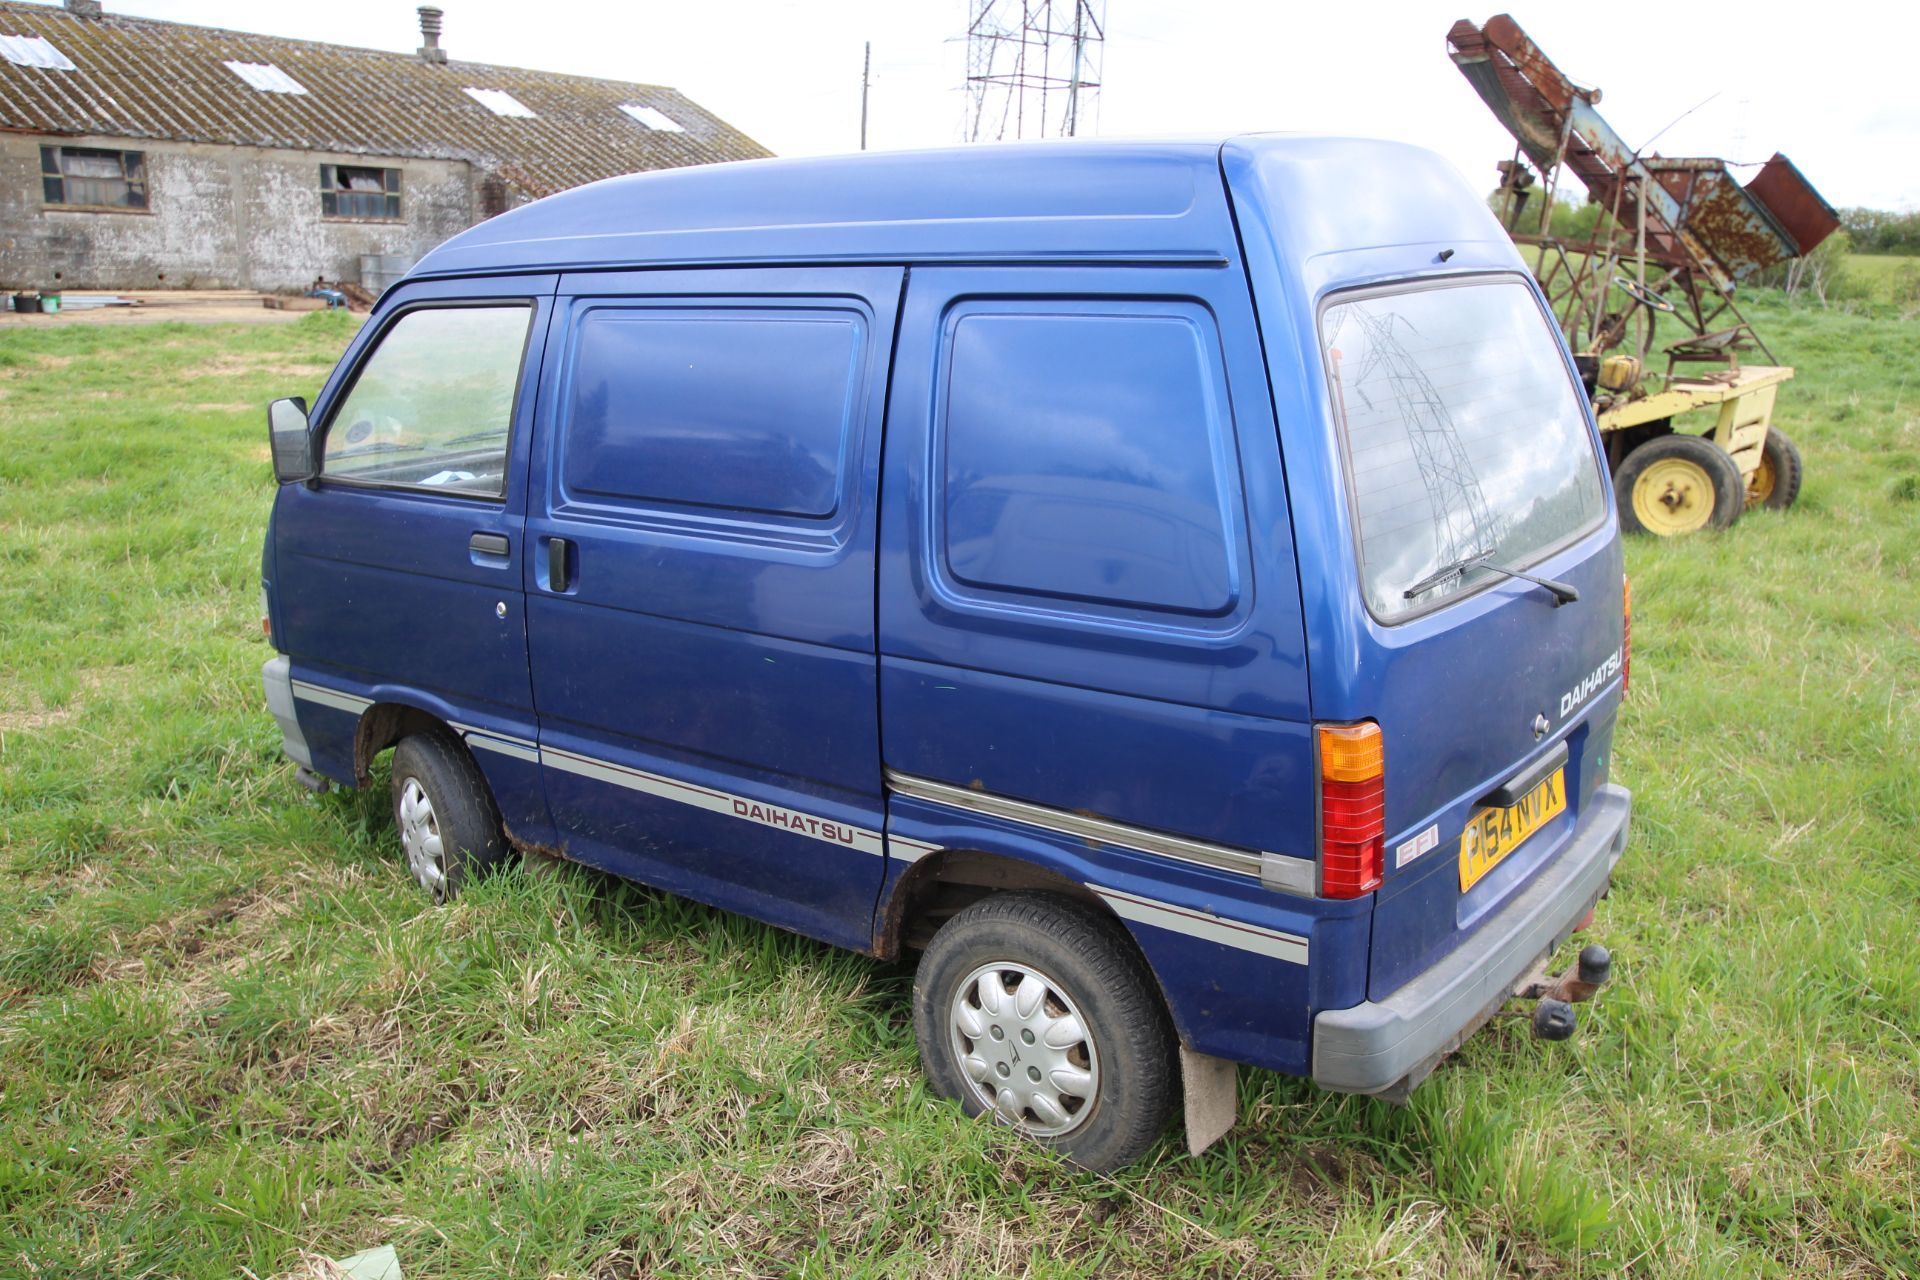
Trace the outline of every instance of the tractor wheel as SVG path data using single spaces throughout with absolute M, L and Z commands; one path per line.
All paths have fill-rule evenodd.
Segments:
M 1801 456 L 1794 442 L 1777 428 L 1771 428 L 1764 443 L 1760 464 L 1747 484 L 1746 503 L 1747 507 L 1762 506 L 1772 509 L 1787 509 L 1796 501 L 1801 486 L 1803 471 Z
M 1670 536 L 1731 526 L 1744 508 L 1746 495 L 1742 475 L 1732 457 L 1709 439 L 1685 434 L 1668 434 L 1644 442 L 1627 455 L 1614 477 L 1621 526 L 1625 531 Z

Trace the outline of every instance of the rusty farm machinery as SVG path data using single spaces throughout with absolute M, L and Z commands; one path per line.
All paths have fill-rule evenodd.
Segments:
M 1509 16 L 1499 15 L 1482 26 L 1460 19 L 1448 32 L 1448 54 L 1518 144 L 1512 158 L 1499 163 L 1502 220 L 1531 263 L 1580 368 L 1605 442 L 1623 528 L 1665 535 L 1729 526 L 1748 505 L 1791 506 L 1800 486 L 1801 464 L 1796 446 L 1771 423 L 1776 393 L 1794 371 L 1779 364 L 1735 303 L 1735 286 L 1770 268 L 1811 252 L 1839 225 L 1836 214 L 1784 155 L 1776 154 L 1743 186 L 1721 159 L 1663 157 L 1630 147 L 1596 111 L 1602 93 L 1568 79 Z M 1567 174 L 1578 180 L 1602 214 L 1585 241 L 1560 240 L 1550 233 L 1556 186 Z M 1698 410 L 1716 410 L 1709 430 L 1703 415 L 1690 428 L 1675 421 Z M 1742 363 L 1751 351 L 1766 363 Z

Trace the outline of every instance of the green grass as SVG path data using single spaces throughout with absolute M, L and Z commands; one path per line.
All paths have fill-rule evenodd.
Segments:
M 1271 1073 L 1243 1072 L 1241 1127 L 1198 1161 L 1169 1141 L 1144 1166 L 1108 1180 L 1076 1174 L 928 1095 L 909 1030 L 909 973 L 573 868 L 499 877 L 445 910 L 425 906 L 400 869 L 381 792 L 310 797 L 295 787 L 258 689 L 257 557 L 269 486 L 261 402 L 313 390 L 349 334 L 343 316 L 231 330 L 173 325 L 0 330 L 0 1254 L 1 1275 L 265 1277 L 390 1240 L 411 1277 L 749 1275 L 1873 1276 L 1920 1272 L 1920 947 L 1920 763 L 1920 323 L 1761 300 L 1754 318 L 1800 376 L 1782 395 L 1778 422 L 1804 446 L 1809 474 L 1797 510 L 1749 515 L 1725 535 L 1629 546 L 1636 601 L 1633 689 L 1619 735 L 1617 775 L 1636 791 L 1636 837 L 1597 928 L 1618 955 L 1618 979 L 1567 1045 L 1534 1044 L 1512 1020 L 1489 1027 L 1402 1108 L 1328 1095 Z
M 1920 256 L 1849 254 L 1845 260 L 1845 286 L 1842 291 L 1845 296 L 1879 306 L 1891 306 L 1907 314 L 1908 318 L 1920 311 Z

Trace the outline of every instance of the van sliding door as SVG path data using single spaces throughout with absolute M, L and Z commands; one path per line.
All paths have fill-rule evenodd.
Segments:
M 561 280 L 530 488 L 526 582 L 530 655 L 545 788 L 566 853 L 613 871 L 846 946 L 865 948 L 885 861 L 877 715 L 874 609 L 875 502 L 888 355 L 903 272 L 897 268 L 681 271 L 570 275 Z

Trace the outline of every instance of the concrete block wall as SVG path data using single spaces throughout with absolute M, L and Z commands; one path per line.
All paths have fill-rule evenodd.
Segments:
M 70 137 L 0 134 L 0 288 L 136 289 L 175 288 L 238 288 L 272 291 L 304 289 L 317 276 L 357 282 L 360 254 L 419 255 L 478 220 L 478 180 L 466 162 L 168 142 L 95 136 Z M 105 212 L 60 209 L 43 204 L 40 146 L 64 145 L 143 151 L 149 199 L 147 211 Z M 390 222 L 329 219 L 321 214 L 320 169 L 322 162 L 401 169 L 401 221 Z

